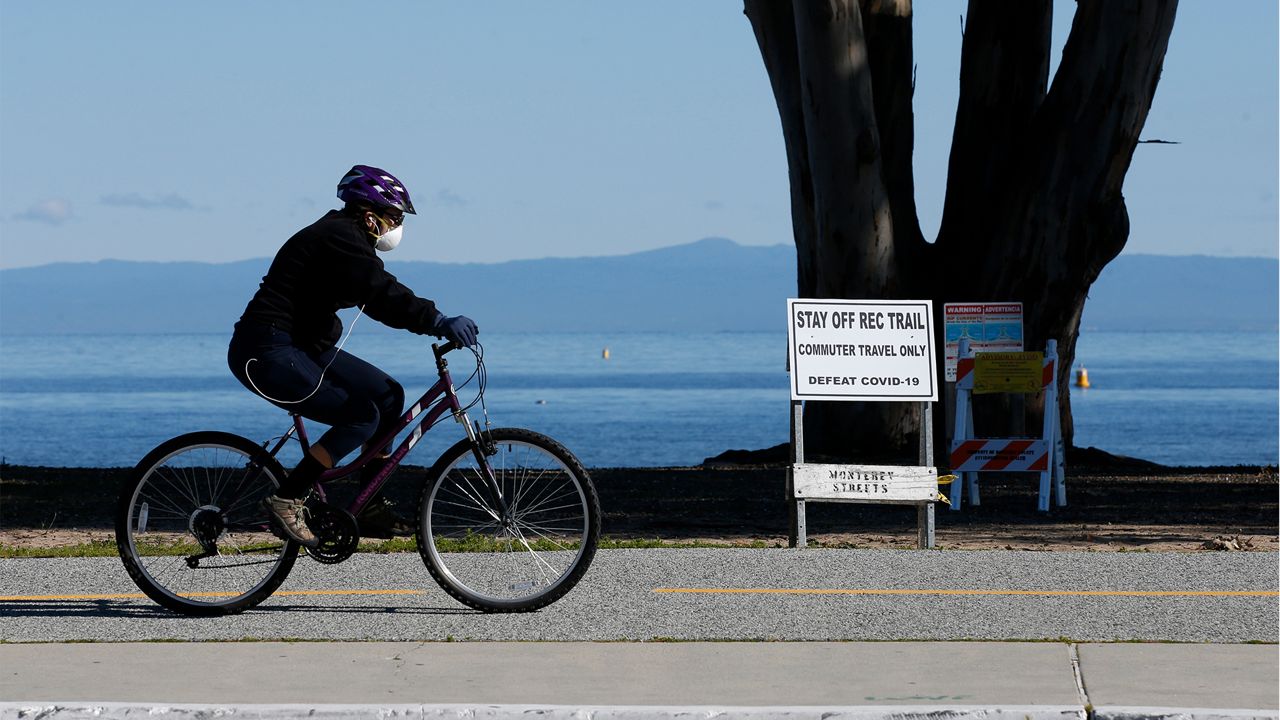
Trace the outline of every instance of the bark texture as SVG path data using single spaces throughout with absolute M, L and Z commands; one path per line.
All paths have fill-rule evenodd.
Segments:
M 1176 0 L 1080 0 L 1058 70 L 1049 83 L 1052 0 L 970 0 L 966 16 L 958 102 L 941 227 L 934 243 L 925 242 L 918 224 L 911 159 L 913 150 L 911 2 L 900 0 L 745 0 L 745 12 L 753 27 L 778 105 L 787 152 L 798 263 L 797 291 L 800 297 L 933 299 L 941 346 L 941 303 L 952 301 L 1022 301 L 1026 349 L 1042 349 L 1049 338 L 1058 340 L 1062 428 L 1069 444 L 1073 433 L 1068 382 L 1084 300 L 1100 272 L 1123 248 L 1130 228 L 1121 188 L 1153 99 L 1176 14 Z M 909 407 L 845 402 L 807 413 L 806 445 L 832 456 L 863 454 L 867 448 L 909 448 L 915 439 Z M 1026 411 L 1039 419 L 1043 401 L 1035 398 Z M 937 439 L 949 408 L 935 414 Z M 940 466 L 947 449 L 937 442 Z

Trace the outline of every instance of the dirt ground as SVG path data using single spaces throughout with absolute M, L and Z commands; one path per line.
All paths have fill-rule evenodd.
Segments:
M 1044 514 L 1036 511 L 1037 478 L 1029 475 L 994 473 L 981 478 L 982 504 L 953 512 L 941 504 L 936 511 L 937 547 L 955 549 L 1083 550 L 1102 551 L 1277 551 L 1277 476 L 1275 467 L 1164 468 L 1159 466 L 1119 467 L 1068 466 L 1067 505 Z M 784 467 L 723 465 L 710 467 L 593 469 L 603 511 L 603 530 L 606 537 L 736 545 L 759 543 L 786 547 L 789 526 Z M 0 466 L 0 547 L 51 547 L 112 539 L 116 492 L 129 470 Z M 913 548 L 916 542 L 916 512 L 910 507 L 809 502 L 806 520 L 811 545 L 874 548 Z M 386 492 L 403 511 L 411 511 L 424 468 L 406 467 L 394 477 Z

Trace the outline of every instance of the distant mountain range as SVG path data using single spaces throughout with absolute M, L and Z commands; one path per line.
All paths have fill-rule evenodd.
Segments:
M 621 256 L 529 260 L 481 264 L 388 261 L 387 268 L 421 295 L 434 299 L 447 314 L 468 314 L 488 331 L 670 331 L 693 332 L 783 330 L 786 298 L 795 295 L 795 255 L 792 246 L 743 246 L 722 238 L 708 238 L 693 243 Z M 64 263 L 0 271 L 0 335 L 39 334 L 229 332 L 269 265 L 269 257 L 224 264 L 105 261 L 89 263 Z M 1112 261 L 1092 290 L 1082 323 L 1085 328 L 1103 330 L 1277 330 L 1277 259 L 1131 255 Z M 378 326 L 362 323 L 362 332 Z
M 1106 266 L 1091 290 L 1082 316 L 1082 328 L 1099 330 L 1276 331 L 1280 323 L 1279 262 L 1274 258 L 1231 258 L 1204 256 L 1122 255 Z

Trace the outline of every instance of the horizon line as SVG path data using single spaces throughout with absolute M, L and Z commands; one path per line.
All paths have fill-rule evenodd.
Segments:
M 748 245 L 720 236 L 708 236 L 698 240 L 636 251 L 601 255 L 581 255 L 571 256 L 557 255 L 489 261 L 449 261 L 418 259 L 410 260 L 386 259 L 384 254 L 384 262 L 391 264 L 425 263 L 454 266 L 475 265 L 493 266 L 514 263 L 562 260 L 598 260 L 624 258 L 713 243 L 720 244 L 727 243 L 737 248 L 771 249 L 785 247 L 794 247 L 789 243 L 779 243 L 764 245 Z M 102 258 L 91 260 L 59 260 L 40 264 L 0 267 L 0 272 L 41 269 L 55 266 L 92 265 L 107 263 L 150 265 L 168 265 L 185 264 L 219 266 L 258 261 L 270 261 L 272 256 L 265 255 L 229 260 L 144 260 L 113 258 Z M 1233 260 L 1251 260 L 1280 261 L 1280 256 L 1250 255 L 1216 255 L 1205 253 L 1170 254 L 1147 252 L 1135 252 L 1127 254 L 1122 251 L 1118 257 L 1199 258 Z
M 443 265 L 496 265 L 518 262 L 533 262 L 545 260 L 572 260 L 622 258 L 711 243 L 722 244 L 727 243 L 740 248 L 768 248 L 791 247 L 790 243 L 758 244 L 745 244 L 724 236 L 707 236 L 697 240 L 652 248 L 612 254 L 567 256 L 561 255 L 486 261 L 399 260 L 392 258 L 389 262 L 404 263 L 431 263 Z M 59 260 L 40 264 L 0 267 L 0 271 L 42 268 L 57 265 L 88 265 L 104 263 L 165 264 L 182 264 L 225 265 L 262 260 L 271 260 L 272 256 L 264 255 L 230 260 L 133 260 L 117 258 L 102 258 L 91 260 Z M 383 253 L 384 262 L 388 261 Z

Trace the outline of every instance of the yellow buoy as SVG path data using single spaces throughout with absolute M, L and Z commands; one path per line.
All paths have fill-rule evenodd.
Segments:
M 610 351 L 608 347 L 605 347 L 602 352 L 602 358 L 606 360 L 610 359 Z
M 1075 386 L 1086 389 L 1090 387 L 1090 383 L 1088 377 L 1087 369 L 1082 366 L 1076 370 Z

